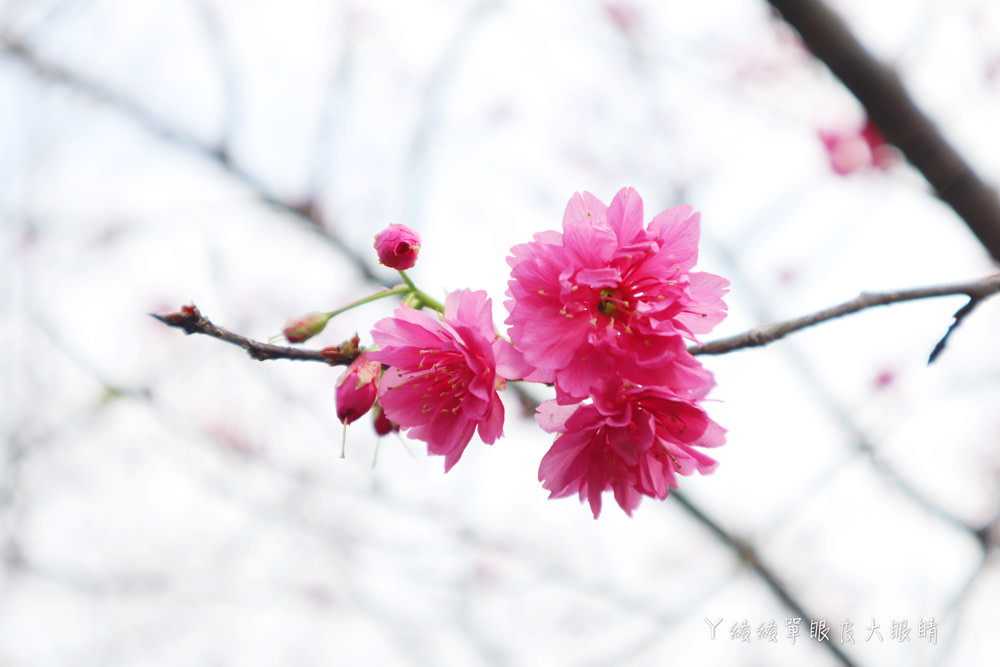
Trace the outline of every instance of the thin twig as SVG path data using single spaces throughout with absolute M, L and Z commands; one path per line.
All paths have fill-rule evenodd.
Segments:
M 313 201 L 295 202 L 282 199 L 265 184 L 233 161 L 223 139 L 218 145 L 207 144 L 191 135 L 175 129 L 166 124 L 150 110 L 96 80 L 44 59 L 16 36 L 0 32 L 0 53 L 4 53 L 45 80 L 65 86 L 86 95 L 96 102 L 106 105 L 139 125 L 152 135 L 210 161 L 222 168 L 228 175 L 248 188 L 262 202 L 304 225 L 347 259 L 366 280 L 386 287 L 391 286 L 390 280 L 376 271 L 355 249 L 349 246 L 321 216 L 319 210 Z
M 948 340 L 952 333 L 957 329 L 967 316 L 969 316 L 983 299 L 973 297 L 961 308 L 954 314 L 954 320 L 945 334 L 937 343 L 930 354 L 928 360 L 928 364 L 933 363 L 943 351 Z
M 845 303 L 804 316 L 776 323 L 759 326 L 740 334 L 689 348 L 690 353 L 697 355 L 711 355 L 724 354 L 735 350 L 762 346 L 780 339 L 793 332 L 827 321 L 877 306 L 936 297 L 964 295 L 971 299 L 956 315 L 955 320 L 948 332 L 936 346 L 930 357 L 929 363 L 938 357 L 951 333 L 976 305 L 986 298 L 1000 291 L 1000 273 L 972 282 L 875 293 L 864 293 Z
M 765 563 L 761 561 L 754 548 L 750 543 L 731 534 L 722 526 L 689 500 L 681 492 L 674 490 L 669 495 L 678 503 L 697 521 L 705 527 L 736 554 L 742 562 L 749 566 L 753 571 L 795 616 L 810 624 L 819 620 L 806 611 L 802 605 L 784 585 L 776 574 Z M 843 665 L 850 667 L 856 664 L 834 642 L 824 641 L 820 643 L 835 656 Z
M 150 314 L 150 316 L 170 326 L 182 329 L 188 334 L 203 334 L 227 342 L 245 349 L 250 357 L 259 361 L 281 359 L 322 362 L 331 365 L 347 365 L 359 355 L 358 335 L 340 345 L 326 347 L 320 350 L 274 345 L 252 340 L 215 324 L 201 314 L 197 306 L 190 304 L 173 313 Z

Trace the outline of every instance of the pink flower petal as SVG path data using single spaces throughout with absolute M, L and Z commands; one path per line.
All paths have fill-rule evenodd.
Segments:
M 481 291 L 460 290 L 447 295 L 443 320 L 405 306 L 398 308 L 392 317 L 378 321 L 372 331 L 372 338 L 381 348 L 369 353 L 370 358 L 389 366 L 379 384 L 379 402 L 387 418 L 398 425 L 411 437 L 427 442 L 429 453 L 444 456 L 446 472 L 457 462 L 475 433 L 489 445 L 502 435 L 504 408 L 496 389 L 498 383 L 495 350 L 500 349 L 493 327 L 490 299 Z M 504 351 L 506 364 L 517 358 L 512 352 Z

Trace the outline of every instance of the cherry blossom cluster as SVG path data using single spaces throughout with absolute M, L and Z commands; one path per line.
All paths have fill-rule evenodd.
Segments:
M 509 339 L 496 333 L 491 301 L 483 291 L 455 290 L 441 304 L 417 288 L 404 271 L 415 264 L 420 246 L 418 234 L 404 225 L 392 225 L 375 237 L 375 248 L 382 264 L 400 271 L 405 284 L 348 306 L 397 293 L 403 300 L 392 316 L 378 321 L 370 332 L 375 347 L 360 354 L 339 380 L 336 393 L 337 415 L 347 425 L 374 408 L 376 429 L 381 435 L 397 429 L 427 444 L 428 453 L 443 456 L 446 473 L 458 462 L 474 435 L 491 445 L 503 434 L 504 406 L 499 394 L 511 380 L 551 385 L 555 396 L 537 407 L 536 421 L 556 438 L 541 462 L 538 478 L 552 498 L 577 494 L 598 517 L 607 490 L 629 516 L 645 496 L 662 499 L 677 485 L 677 476 L 711 472 L 717 463 L 702 450 L 722 445 L 725 431 L 708 416 L 702 404 L 715 383 L 712 374 L 687 350 L 687 342 L 709 331 L 725 317 L 728 281 L 716 275 L 692 270 L 698 258 L 699 215 L 688 206 L 673 207 L 644 222 L 643 201 L 633 188 L 623 188 L 607 206 L 587 192 L 572 196 L 563 218 L 562 231 L 540 232 L 530 242 L 512 247 L 506 306 Z M 316 334 L 334 313 L 313 313 L 289 322 L 284 335 L 294 343 Z

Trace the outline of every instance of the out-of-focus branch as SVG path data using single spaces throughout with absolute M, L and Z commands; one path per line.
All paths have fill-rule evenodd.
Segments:
M 900 149 L 910 163 L 922 173 L 940 199 L 948 204 L 961 217 L 994 259 L 1000 263 L 1000 199 L 995 189 L 988 187 L 940 133 L 928 117 L 921 111 L 910 97 L 897 74 L 866 51 L 841 19 L 819 0 L 768 0 L 789 25 L 795 28 L 809 49 L 851 92 L 865 108 L 868 116 L 888 141 Z
M 933 362 L 943 349 L 948 338 L 965 317 L 983 300 L 1000 291 L 1000 273 L 985 278 L 967 283 L 916 288 L 881 293 L 864 293 L 849 301 L 811 314 L 781 322 L 759 326 L 740 334 L 689 348 L 691 354 L 723 354 L 740 349 L 762 346 L 780 339 L 793 332 L 833 319 L 874 307 L 895 303 L 946 296 L 966 295 L 971 300 L 956 313 L 954 322 L 931 354 L 928 363 Z
M 358 336 L 336 346 L 330 346 L 319 350 L 281 346 L 258 342 L 218 326 L 202 315 L 197 307 L 192 304 L 172 313 L 150 314 L 154 318 L 170 326 L 182 329 L 188 334 L 202 334 L 242 347 L 254 359 L 263 361 L 281 359 L 322 362 L 331 365 L 347 365 L 359 355 Z
M 737 555 L 768 587 L 795 616 L 808 623 L 818 620 L 806 611 L 803 606 L 784 585 L 779 578 L 759 557 L 751 544 L 731 534 L 679 491 L 674 490 L 670 494 L 695 520 L 706 528 Z M 849 667 L 856 665 L 835 642 L 825 641 L 820 644 L 835 656 L 844 665 Z
M 13 36 L 0 32 L 0 52 L 20 63 L 39 77 L 69 87 L 114 110 L 141 126 L 152 135 L 216 163 L 230 176 L 251 190 L 262 202 L 304 224 L 345 257 L 366 280 L 387 287 L 392 285 L 389 279 L 376 273 L 371 265 L 340 238 L 323 220 L 312 201 L 292 202 L 280 198 L 265 184 L 231 160 L 228 150 L 223 143 L 213 146 L 183 132 L 170 127 L 141 105 L 115 92 L 103 84 L 56 64 L 47 62 L 28 45 Z

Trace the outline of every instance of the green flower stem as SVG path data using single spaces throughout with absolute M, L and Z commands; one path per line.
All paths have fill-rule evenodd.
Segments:
M 441 303 L 418 288 L 416 286 L 408 275 L 402 270 L 398 271 L 408 288 L 410 293 L 417 297 L 421 306 L 425 306 L 433 309 L 444 314 L 444 307 Z
M 374 294 L 351 303 L 337 310 L 326 313 L 327 320 L 354 308 L 374 301 L 396 295 L 407 294 L 412 293 L 415 289 L 410 282 L 408 285 L 402 285 L 383 291 Z
M 336 310 L 325 313 L 327 321 L 340 314 L 357 307 L 374 301 L 392 296 L 403 295 L 405 304 L 418 308 L 428 307 L 442 313 L 444 312 L 444 307 L 441 303 L 418 288 L 404 271 L 398 271 L 406 283 L 365 297 Z

